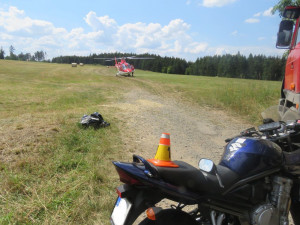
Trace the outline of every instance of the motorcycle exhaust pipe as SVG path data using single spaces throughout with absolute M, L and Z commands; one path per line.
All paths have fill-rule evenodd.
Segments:
M 223 213 L 218 216 L 217 218 L 216 213 L 213 209 L 210 214 L 211 218 L 212 225 L 222 225 L 222 223 L 225 218 L 225 214 L 223 214 Z
M 213 209 L 213 211 L 210 212 L 212 213 L 210 213 L 212 225 L 216 225 L 216 213 Z
M 222 225 L 222 223 L 225 218 L 225 213 L 224 215 L 223 213 L 219 215 L 217 221 L 217 225 Z

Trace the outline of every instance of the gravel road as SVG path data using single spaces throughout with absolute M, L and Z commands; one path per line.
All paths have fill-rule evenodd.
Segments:
M 175 95 L 173 98 L 156 95 L 138 87 L 134 87 L 130 92 L 126 93 L 122 101 L 115 105 L 118 109 L 118 117 L 124 124 L 120 127 L 123 143 L 125 143 L 123 161 L 132 161 L 132 154 L 137 154 L 147 159 L 154 158 L 159 143 L 160 137 L 163 132 L 170 133 L 171 145 L 171 154 L 172 160 L 179 160 L 187 162 L 197 168 L 198 164 L 200 158 L 209 158 L 218 163 L 222 154 L 225 143 L 225 139 L 236 135 L 242 130 L 251 126 L 231 117 L 225 112 L 205 107 L 201 107 L 178 101 Z M 174 203 L 168 200 L 163 200 L 157 205 L 164 208 Z M 145 215 L 141 215 L 134 224 L 138 224 L 143 219 Z M 192 209 L 192 206 L 187 208 Z
M 172 160 L 180 160 L 185 161 L 196 167 L 200 158 L 209 158 L 218 163 L 224 148 L 226 138 L 234 136 L 244 129 L 251 127 L 251 125 L 245 123 L 240 120 L 233 118 L 225 112 L 206 107 L 201 107 L 177 101 L 176 98 L 166 98 L 149 92 L 144 89 L 136 87 L 126 94 L 121 102 L 116 105 L 119 109 L 119 116 L 125 125 L 120 127 L 122 134 L 122 138 L 125 144 L 124 151 L 140 155 L 147 159 L 155 156 L 160 137 L 162 132 L 170 133 L 171 143 L 171 154 Z

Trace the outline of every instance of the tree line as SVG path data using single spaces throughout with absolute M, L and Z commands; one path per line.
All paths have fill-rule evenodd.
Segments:
M 69 64 L 73 62 L 77 63 L 92 64 L 99 64 L 109 66 L 115 66 L 115 57 L 120 58 L 124 57 L 135 56 L 149 58 L 154 58 L 152 59 L 145 60 L 143 59 L 126 59 L 127 62 L 133 65 L 136 69 L 149 70 L 149 71 L 166 73 L 175 74 L 185 74 L 185 71 L 189 64 L 185 59 L 176 58 L 172 57 L 162 57 L 158 55 L 150 54 L 145 54 L 139 55 L 132 53 L 121 53 L 115 52 L 117 53 L 110 53 L 92 54 L 88 56 L 62 56 L 53 58 L 51 62 L 58 63 L 69 63 Z M 100 59 L 96 58 L 107 58 L 112 60 Z
M 207 56 L 202 58 L 198 58 L 188 69 L 189 74 L 201 75 L 212 76 L 229 77 L 236 78 L 253 79 L 262 80 L 282 80 L 283 76 L 284 76 L 286 59 L 285 57 L 279 57 L 259 55 L 254 56 L 251 54 L 247 57 L 242 55 L 239 53 L 235 55 L 228 54 L 220 56 Z
M 33 54 L 29 53 L 25 53 L 21 52 L 19 55 L 15 54 L 15 48 L 11 45 L 9 48 L 9 54 L 6 56 L 5 57 L 5 52 L 1 46 L 0 51 L 0 59 L 14 60 L 27 61 L 46 61 L 46 59 L 47 53 L 41 50 L 42 51 L 37 51 L 34 53 Z M 50 60 L 47 61 L 50 62 Z
M 54 57 L 51 62 L 56 63 L 65 63 L 69 64 L 74 62 L 88 64 L 99 64 L 109 66 L 114 66 L 115 62 L 114 57 L 118 58 L 132 56 L 151 58 L 147 60 L 139 59 L 126 59 L 128 63 L 133 64 L 136 69 L 148 70 L 150 71 L 171 74 L 197 75 L 206 76 L 213 76 L 239 78 L 265 80 L 282 80 L 284 75 L 286 59 L 285 57 L 257 55 L 250 54 L 248 57 L 244 56 L 239 53 L 235 55 L 228 54 L 220 56 L 220 55 L 200 57 L 194 62 L 187 61 L 184 59 L 173 57 L 163 57 L 153 54 L 145 54 L 139 55 L 132 53 L 122 53 L 116 52 L 112 53 L 91 54 L 88 56 L 64 56 Z M 26 53 L 15 54 L 15 48 L 11 45 L 9 49 L 9 53 L 6 57 L 2 46 L 0 49 L 0 59 L 18 60 L 25 61 L 45 61 L 46 59 L 47 53 L 43 51 L 36 51 L 34 54 Z M 112 60 L 99 59 L 97 58 L 109 58 Z
M 73 62 L 88 64 L 99 64 L 109 66 L 114 66 L 115 62 L 114 57 L 120 58 L 121 57 L 134 56 L 152 58 L 154 58 L 150 60 L 135 59 L 137 60 L 127 59 L 126 61 L 131 64 L 133 64 L 136 69 L 148 70 L 150 71 L 171 74 L 198 75 L 205 76 L 213 76 L 264 80 L 282 80 L 284 74 L 286 58 L 285 57 L 281 57 L 258 55 L 253 55 L 251 53 L 248 57 L 244 56 L 239 53 L 235 55 L 228 54 L 220 56 L 220 55 L 200 57 L 194 62 L 190 62 L 180 58 L 170 57 L 163 57 L 153 54 L 149 54 L 137 55 L 133 53 L 111 53 L 91 54 L 88 56 L 63 56 L 52 58 L 52 63 L 67 63 L 69 64 Z M 108 61 L 104 59 L 96 59 L 98 58 L 111 58 L 112 60 Z

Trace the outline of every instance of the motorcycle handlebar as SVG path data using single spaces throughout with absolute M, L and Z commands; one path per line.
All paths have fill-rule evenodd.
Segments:
M 241 132 L 240 135 L 225 139 L 226 144 L 235 138 L 240 137 L 254 137 L 254 135 L 258 137 L 266 136 L 268 138 L 275 140 L 287 138 L 292 131 L 299 132 L 300 130 L 300 119 L 298 123 L 298 121 L 289 121 L 286 123 L 282 121 L 276 122 L 271 122 L 263 124 L 258 127 L 258 131 L 253 127 L 247 129 Z M 272 136 L 272 135 L 276 135 L 277 136 Z

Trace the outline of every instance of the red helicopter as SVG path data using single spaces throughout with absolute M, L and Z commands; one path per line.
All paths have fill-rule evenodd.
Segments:
M 130 57 L 126 57 L 116 58 L 118 57 L 110 58 L 93 58 L 96 59 L 102 59 L 106 61 L 110 61 L 115 60 L 115 66 L 117 69 L 116 77 L 117 75 L 126 76 L 131 76 L 133 77 L 135 70 L 134 66 L 128 63 L 125 59 L 131 59 L 135 60 L 140 59 L 155 59 L 153 58 L 139 57 L 131 56 Z M 119 58 L 121 61 L 118 62 Z

